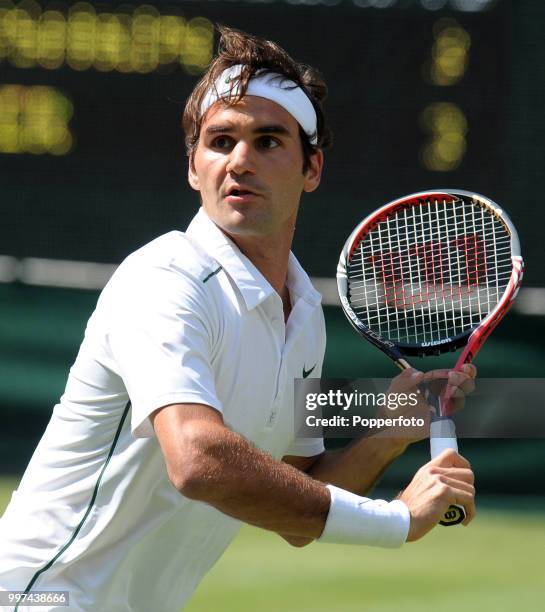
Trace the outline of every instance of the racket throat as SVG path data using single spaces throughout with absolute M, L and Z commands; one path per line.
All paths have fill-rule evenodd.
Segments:
M 395 363 L 402 371 L 411 368 L 411 365 L 406 360 L 402 358 L 399 358 L 394 360 Z
M 449 415 L 448 406 L 449 408 L 449 402 L 442 396 L 444 395 L 439 396 L 432 392 L 425 385 L 421 385 L 421 390 L 424 394 L 424 396 L 430 407 L 432 422 L 437 421 L 447 420 Z

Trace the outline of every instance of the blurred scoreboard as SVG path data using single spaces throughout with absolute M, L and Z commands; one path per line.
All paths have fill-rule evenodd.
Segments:
M 544 161 L 530 132 L 535 118 L 545 124 L 536 106 L 529 104 L 525 87 L 542 87 L 524 73 L 523 52 L 512 45 L 514 27 L 525 40 L 525 27 L 542 38 L 537 25 L 545 16 L 542 3 L 472 0 L 421 0 L 205 1 L 135 4 L 80 2 L 0 2 L 0 255 L 44 257 L 114 263 L 158 234 L 185 226 L 198 205 L 198 197 L 186 186 L 186 162 L 180 123 L 185 99 L 213 56 L 216 40 L 214 23 L 221 23 L 276 40 L 296 59 L 320 68 L 330 88 L 327 111 L 335 136 L 335 147 L 327 153 L 323 184 L 317 193 L 304 198 L 295 251 L 313 275 L 333 276 L 338 252 L 348 231 L 363 216 L 382 203 L 409 192 L 436 187 L 456 187 L 483 192 L 505 206 L 521 230 L 524 253 L 538 261 L 540 249 L 537 228 L 545 219 L 532 184 Z M 545 278 L 541 266 L 528 266 L 529 284 L 543 285 Z

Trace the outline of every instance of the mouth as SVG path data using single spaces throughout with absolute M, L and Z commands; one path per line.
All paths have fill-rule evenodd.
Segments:
M 233 203 L 238 203 L 248 201 L 255 198 L 259 196 L 260 194 L 244 186 L 237 186 L 233 186 L 226 191 L 225 198 L 229 201 Z
M 248 194 L 255 195 L 259 195 L 254 191 L 244 186 L 235 185 L 228 189 L 226 193 L 227 196 L 235 196 L 250 195 Z

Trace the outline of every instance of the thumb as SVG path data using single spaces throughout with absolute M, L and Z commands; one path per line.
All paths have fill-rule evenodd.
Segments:
M 445 449 L 436 457 L 429 462 L 430 464 L 439 466 L 444 467 L 450 467 L 471 468 L 470 463 L 456 451 L 453 449 Z
M 412 367 L 404 370 L 392 380 L 392 387 L 398 390 L 402 391 L 407 390 L 413 388 L 419 384 L 422 380 L 424 376 L 424 373 Z

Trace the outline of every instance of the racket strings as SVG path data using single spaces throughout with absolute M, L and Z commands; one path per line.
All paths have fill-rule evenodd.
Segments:
M 492 309 L 501 298 L 510 279 L 512 267 L 511 260 L 510 235 L 503 223 L 477 203 L 460 199 L 453 202 L 428 201 L 403 209 L 381 221 L 364 236 L 354 250 L 347 267 L 350 301 L 355 312 L 366 325 L 383 336 L 400 343 L 431 343 L 455 336 L 474 328 Z

